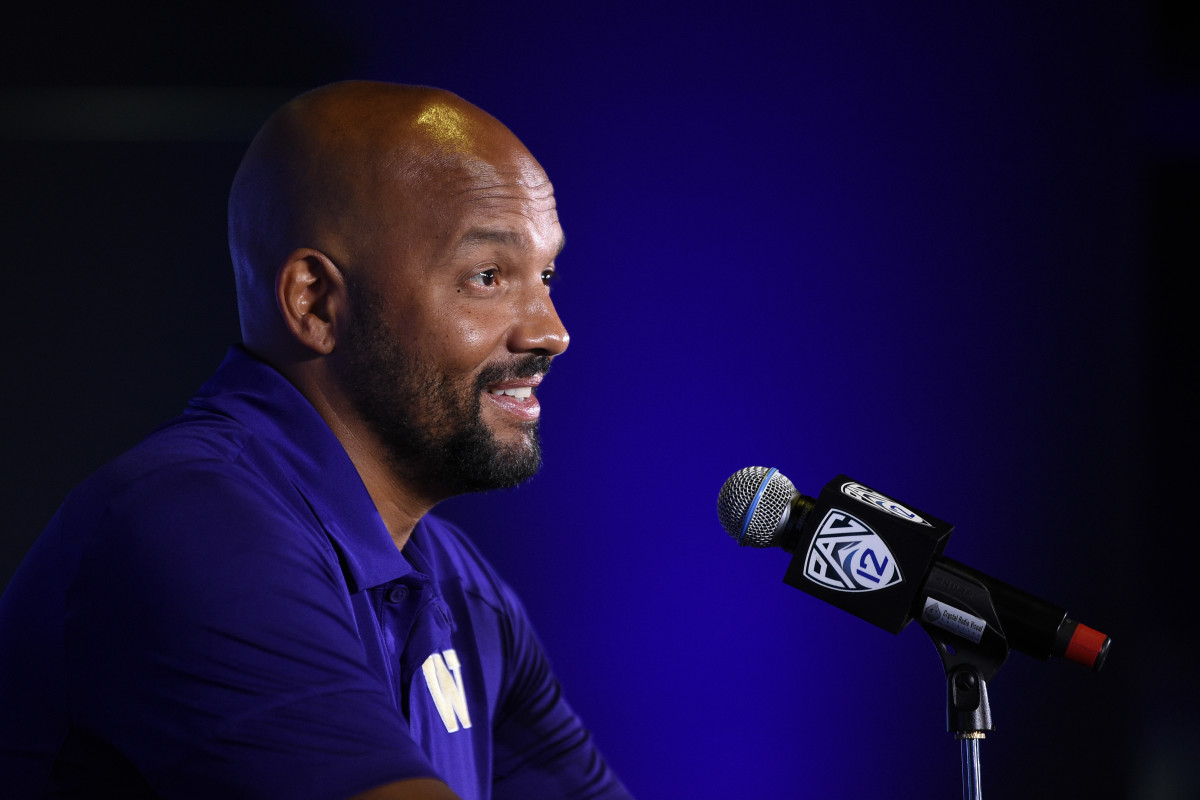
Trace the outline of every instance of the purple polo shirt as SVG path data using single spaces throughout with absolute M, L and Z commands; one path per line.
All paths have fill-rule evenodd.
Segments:
M 430 516 L 419 523 L 402 554 L 396 549 L 344 448 L 308 402 L 276 371 L 236 347 L 182 415 L 94 475 L 69 495 L 0 599 L 0 778 L 6 798 L 46 796 L 224 798 L 341 798 L 400 778 L 439 777 L 463 798 L 629 798 L 566 703 L 520 602 L 458 530 Z

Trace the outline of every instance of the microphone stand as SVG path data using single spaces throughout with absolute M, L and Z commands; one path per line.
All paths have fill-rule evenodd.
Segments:
M 947 728 L 960 742 L 964 800 L 982 800 L 980 747 L 987 733 L 993 729 L 987 686 L 1006 659 L 1010 650 L 989 592 L 983 584 L 968 573 L 958 570 L 953 563 L 937 563 L 932 568 L 943 580 L 926 580 L 927 599 L 917 621 L 932 640 L 941 658 L 947 681 Z M 938 590 L 937 586 L 954 586 L 954 595 Z M 975 626 L 964 620 L 975 618 Z

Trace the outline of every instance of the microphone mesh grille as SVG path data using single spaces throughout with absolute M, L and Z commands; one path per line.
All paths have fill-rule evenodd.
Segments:
M 796 491 L 790 480 L 780 473 L 765 467 L 746 467 L 733 474 L 725 483 L 720 491 L 718 499 L 718 514 L 721 526 L 743 546 L 762 547 L 775 546 L 774 537 Z M 752 505 L 764 480 L 768 480 L 758 504 Z M 746 516 L 750 515 L 749 525 L 746 524 Z M 743 525 L 747 530 L 742 537 Z

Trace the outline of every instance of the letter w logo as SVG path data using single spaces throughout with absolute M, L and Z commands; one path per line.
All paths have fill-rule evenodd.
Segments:
M 462 728 L 466 729 L 472 727 L 461 675 L 461 666 L 454 649 L 447 649 L 442 653 L 432 653 L 421 666 L 429 692 L 434 703 L 448 732 L 453 733 Z

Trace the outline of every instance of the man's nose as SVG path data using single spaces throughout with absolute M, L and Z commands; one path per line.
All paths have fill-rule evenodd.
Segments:
M 509 346 L 513 352 L 539 352 L 544 355 L 555 356 L 565 351 L 569 343 L 569 335 L 559 317 L 552 301 L 543 288 L 538 296 L 529 297 L 517 307 L 516 320 L 510 332 Z

